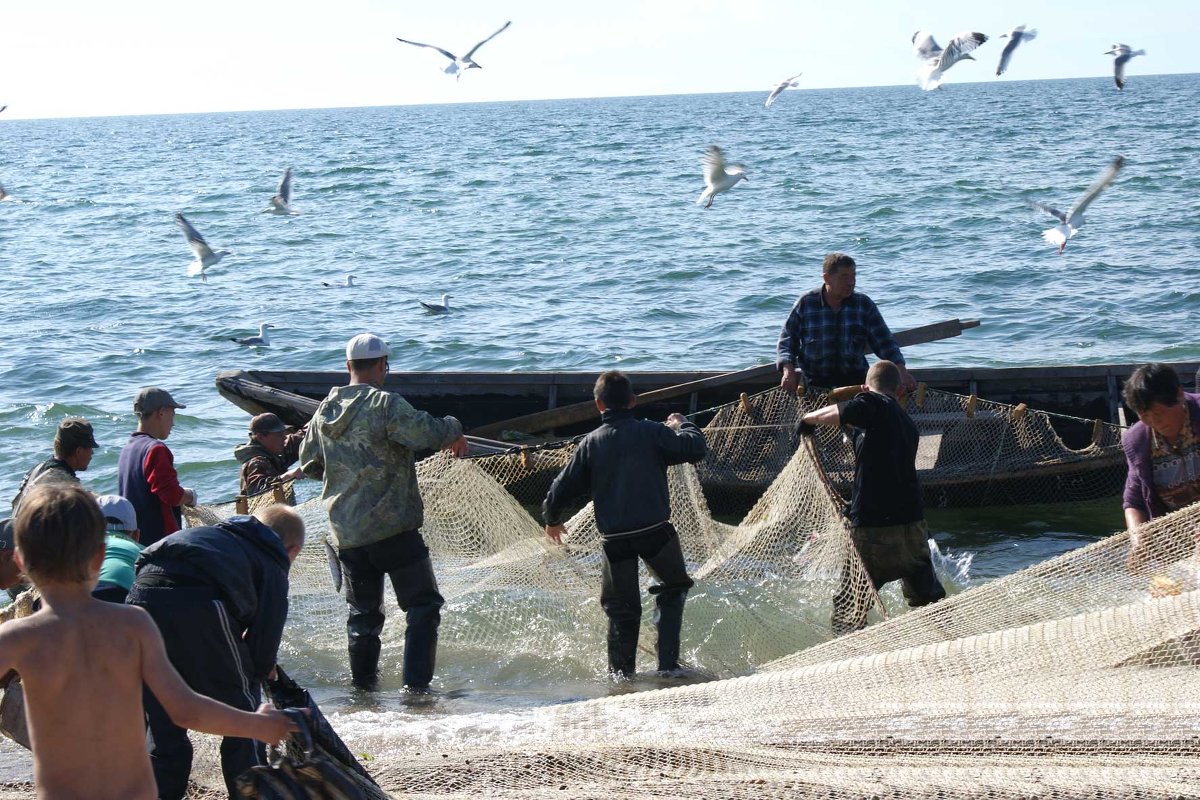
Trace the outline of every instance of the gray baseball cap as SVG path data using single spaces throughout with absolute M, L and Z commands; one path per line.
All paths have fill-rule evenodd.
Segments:
M 165 390 L 157 387 L 146 387 L 139 390 L 134 400 L 133 408 L 135 415 L 141 417 L 146 416 L 164 408 L 186 408 L 186 406 L 175 401 L 171 394 Z

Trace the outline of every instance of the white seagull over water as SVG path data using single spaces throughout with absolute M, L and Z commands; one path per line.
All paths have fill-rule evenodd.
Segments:
M 1124 163 L 1123 156 L 1118 155 L 1103 175 L 1092 184 L 1070 209 L 1068 214 L 1035 201 L 1032 205 L 1058 219 L 1060 224 L 1046 231 L 1042 235 L 1047 242 L 1059 246 L 1058 254 L 1062 254 L 1068 239 L 1074 236 L 1084 222 L 1083 213 L 1102 191 L 1112 184 Z
M 277 192 L 270 200 L 270 206 L 266 211 L 276 214 L 283 214 L 288 215 L 297 213 L 290 206 L 292 190 L 292 168 L 287 168 L 277 188 Z
M 231 338 L 231 341 L 244 346 L 270 346 L 269 336 L 267 330 L 275 327 L 272 324 L 262 323 L 259 328 L 259 334 L 256 336 L 252 336 L 240 338 Z
M 722 151 L 718 146 L 713 145 L 708 147 L 702 159 L 706 187 L 696 202 L 703 205 L 707 209 L 712 206 L 716 195 L 732 188 L 740 181 L 748 180 L 743 166 L 732 164 L 726 167 Z
M 918 72 L 919 85 L 926 91 L 938 88 L 941 84 L 944 74 L 955 64 L 962 60 L 975 60 L 969 53 L 986 42 L 988 38 L 985 34 L 977 32 L 963 32 L 956 35 L 945 48 L 941 48 L 927 31 L 918 31 L 913 34 L 912 41 L 916 55 L 926 63 Z
M 177 213 L 175 217 L 176 224 L 183 230 L 186 239 L 197 259 L 188 266 L 188 277 L 199 275 L 204 283 L 207 280 L 205 270 L 217 264 L 223 257 L 232 253 L 226 250 L 213 251 L 202 236 L 186 219 L 181 213 Z
M 446 50 L 435 45 L 417 42 L 396 37 L 397 41 L 419 47 L 433 49 L 449 59 L 451 63 L 444 69 L 445 74 L 455 75 L 458 80 L 466 69 L 483 68 L 473 60 L 473 56 L 477 50 L 511 25 L 511 21 L 507 21 L 504 25 L 492 34 L 476 44 L 461 58 Z
M 1019 25 L 1006 34 L 1001 34 L 1001 38 L 1008 37 L 1010 40 L 1003 49 L 996 72 L 997 77 L 1001 75 L 1007 70 L 1012 54 L 1021 42 L 1034 39 L 1037 35 L 1037 29 L 1026 30 L 1025 25 Z
M 322 281 L 322 286 L 329 288 L 355 288 L 354 280 L 356 276 L 352 274 L 346 274 L 344 283 L 336 284 Z
M 435 313 L 447 313 L 450 309 L 450 305 L 448 301 L 452 295 L 447 294 L 443 294 L 441 304 L 419 300 L 420 305 L 428 311 Z
M 1145 56 L 1147 51 L 1140 49 L 1134 52 L 1128 45 L 1116 43 L 1104 54 L 1109 54 L 1114 56 L 1114 80 L 1116 85 L 1119 90 L 1123 90 L 1125 83 L 1125 68 L 1128 61 L 1135 56 Z
M 799 73 L 780 82 L 771 92 L 765 102 L 765 107 L 769 108 L 780 94 L 788 88 L 794 88 L 798 86 L 796 79 L 803 74 Z

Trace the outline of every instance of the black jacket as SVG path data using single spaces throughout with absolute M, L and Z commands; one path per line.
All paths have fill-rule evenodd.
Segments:
M 231 617 L 241 628 L 252 659 L 253 679 L 263 681 L 274 667 L 288 609 L 288 575 L 290 564 L 287 553 L 278 537 L 271 529 L 252 517 L 238 516 L 217 525 L 186 529 L 167 536 L 144 550 L 136 562 L 137 577 L 134 583 L 209 587 L 224 602 Z
M 631 409 L 609 409 L 603 413 L 601 426 L 586 436 L 579 445 L 568 464 L 553 482 L 543 504 L 543 517 L 547 525 L 561 524 L 563 511 L 574 498 L 591 493 L 599 532 L 606 537 L 639 530 L 670 520 L 671 514 L 666 468 L 675 464 L 700 462 L 708 452 L 703 433 L 691 423 L 684 423 L 677 432 L 660 423 L 636 419 Z

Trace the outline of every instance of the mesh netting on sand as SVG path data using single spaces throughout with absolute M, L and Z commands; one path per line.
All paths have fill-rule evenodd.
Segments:
M 970 797 L 1189 796 L 1200 778 L 1200 601 L 1197 547 L 1200 505 L 1144 525 L 1145 557 L 1137 572 L 1126 567 L 1130 541 L 1124 533 L 906 614 L 896 596 L 875 596 L 851 547 L 837 492 L 826 476 L 846 446 L 836 432 L 794 451 L 789 432 L 800 406 L 774 391 L 720 411 L 707 430 L 713 454 L 703 466 L 671 469 L 673 517 L 697 586 L 689 596 L 683 633 L 685 661 L 721 680 L 506 714 L 503 723 L 448 728 L 418 744 L 386 723 L 347 736 L 353 751 L 372 753 L 371 771 L 388 791 L 412 797 L 868 797 L 891 796 Z M 530 511 L 571 450 L 560 447 L 474 460 L 431 457 L 417 467 L 427 515 L 424 530 L 446 600 L 439 663 L 473 654 L 576 658 L 602 671 L 604 619 L 598 603 L 598 537 L 589 505 L 569 520 L 569 546 L 551 547 Z M 942 432 L 928 470 L 979 459 L 984 447 L 950 447 L 949 418 L 984 420 L 983 433 L 1007 425 L 989 453 L 992 475 L 1103 457 L 1114 446 L 1102 426 L 1089 449 L 1070 451 L 1036 413 L 977 403 L 969 415 L 962 397 L 957 412 L 932 404 Z M 344 653 L 345 602 L 332 592 L 320 543 L 327 521 L 318 501 L 298 506 L 310 529 L 310 543 L 293 569 L 291 619 L 284 649 L 287 659 L 311 658 L 315 650 Z M 706 472 L 742 492 L 774 473 L 749 513 L 736 526 L 713 519 L 701 481 Z M 830 628 L 831 596 L 844 576 L 872 609 L 872 627 L 835 639 Z M 392 607 L 384 652 L 394 651 L 401 640 L 402 619 Z M 725 437 L 738 437 L 760 459 L 732 458 Z M 522 487 L 523 503 L 505 485 Z

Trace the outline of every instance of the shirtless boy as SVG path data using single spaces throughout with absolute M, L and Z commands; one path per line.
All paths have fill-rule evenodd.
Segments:
M 287 716 L 264 705 L 255 714 L 237 710 L 192 692 L 168 661 L 158 629 L 147 613 L 139 608 L 103 602 L 92 597 L 104 556 L 105 521 L 94 498 L 78 486 L 47 485 L 33 488 L 24 499 L 14 523 L 17 557 L 28 577 L 41 592 L 42 608 L 31 616 L 0 625 L 0 676 L 14 669 L 23 680 L 38 799 L 155 799 L 157 791 L 146 747 L 142 697 L 143 680 L 177 724 L 202 732 L 277 742 L 294 729 Z

